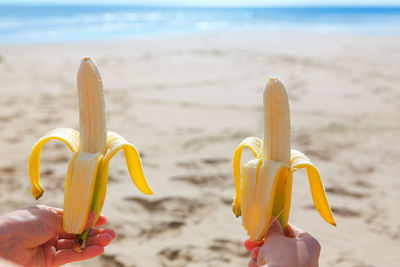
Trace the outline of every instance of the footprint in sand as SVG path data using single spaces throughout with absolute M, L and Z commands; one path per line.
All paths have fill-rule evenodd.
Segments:
M 359 211 L 353 210 L 346 207 L 332 207 L 331 209 L 334 214 L 337 215 L 345 217 L 359 217 L 361 216 L 361 212 Z
M 294 143 L 298 145 L 300 147 L 304 148 L 310 146 L 312 143 L 312 139 L 310 134 L 300 134 L 294 137 Z
M 14 111 L 11 109 L 8 111 L 7 111 L 0 115 L 0 121 L 4 123 L 7 123 L 14 119 L 16 119 L 22 116 L 23 114 L 22 112 L 17 110 L 18 111 Z
M 179 248 L 166 248 L 162 250 L 158 253 L 161 263 L 163 267 L 184 267 L 188 265 L 188 263 L 192 263 L 195 261 L 194 256 L 192 251 L 192 247 L 188 246 L 187 247 Z
M 15 175 L 17 171 L 17 167 L 13 166 L 7 166 L 0 168 L 0 177 L 2 177 L 2 179 L 0 179 L 0 184 L 3 186 L 7 187 L 7 191 L 12 191 L 15 189 L 17 189 L 19 184 L 17 179 L 15 179 Z
M 132 208 L 136 211 L 141 208 L 146 210 L 149 214 L 156 213 L 162 214 L 166 214 L 172 218 L 177 218 L 181 219 L 190 218 L 198 216 L 202 216 L 208 213 L 208 208 L 206 200 L 192 199 L 181 197 L 175 196 L 177 197 L 165 197 L 155 200 L 148 200 L 143 198 L 137 197 L 127 197 L 123 199 L 134 204 Z
M 231 175 L 226 173 L 220 173 L 216 174 L 210 174 L 212 175 L 204 174 L 205 175 L 197 174 L 193 174 L 170 177 L 172 181 L 179 181 L 187 183 L 198 186 L 226 186 L 229 182 L 229 184 L 233 183 L 231 177 Z
M 233 198 L 232 197 L 226 198 L 228 197 L 221 197 L 220 199 L 223 204 L 228 206 L 232 206 L 233 200 Z
M 202 159 L 201 162 L 208 165 L 214 166 L 222 164 L 230 163 L 231 161 L 231 159 L 227 158 L 204 158 L 206 159 Z
M 181 168 L 193 170 L 197 170 L 201 169 L 201 167 L 198 163 L 197 161 L 179 161 L 175 163 L 176 166 Z
M 196 224 L 200 217 L 202 218 L 212 212 L 213 206 L 206 200 L 201 200 L 182 197 L 166 197 L 155 200 L 149 200 L 138 197 L 129 197 L 123 199 L 133 204 L 129 207 L 135 212 L 139 212 L 142 208 L 147 211 L 142 213 L 150 216 L 157 215 L 164 219 L 158 222 L 156 219 L 146 220 L 146 224 L 140 224 L 140 230 L 137 234 L 138 237 L 143 237 L 147 239 L 163 236 L 175 236 L 179 234 L 184 226 L 188 223 Z
M 7 138 L 6 140 L 8 143 L 13 144 L 19 143 L 21 141 L 21 137 L 17 137 L 13 136 L 15 137 Z
M 372 188 L 373 186 L 369 183 L 365 181 L 361 180 L 356 180 L 354 184 L 359 187 L 366 188 Z
M 207 246 L 209 247 L 207 248 L 213 252 L 216 252 L 221 259 L 228 259 L 228 263 L 230 261 L 231 255 L 235 255 L 239 257 L 246 257 L 246 259 L 249 255 L 249 251 L 248 253 L 244 248 L 243 243 L 242 241 L 237 241 L 225 239 L 214 239 L 211 245 Z
M 310 158 L 313 159 L 313 158 L 318 159 L 324 161 L 329 161 L 333 158 L 332 157 L 330 149 L 323 150 L 309 149 L 304 149 L 302 152 Z
M 325 191 L 334 195 L 342 196 L 346 197 L 350 197 L 360 199 L 368 197 L 368 195 L 364 193 L 352 191 L 349 190 L 339 186 L 329 186 L 331 187 L 326 187 Z
M 168 222 L 164 221 L 160 222 L 152 222 L 145 225 L 147 226 L 141 226 L 141 230 L 138 236 L 147 239 L 151 239 L 157 237 L 158 240 L 162 235 L 164 238 L 177 236 L 181 231 L 181 228 L 186 224 L 182 221 L 174 220 Z
M 366 164 L 356 165 L 353 163 L 347 163 L 348 167 L 352 172 L 353 174 L 360 175 L 364 175 L 371 174 L 376 171 L 372 164 Z
M 3 175 L 14 175 L 16 171 L 16 167 L 14 166 L 5 166 L 7 167 L 3 167 L 0 169 L 0 173 Z
M 43 171 L 40 172 L 42 176 L 52 176 L 54 173 L 54 169 L 46 168 L 44 168 Z
M 125 267 L 126 265 L 117 260 L 115 255 L 104 255 L 104 254 L 100 256 L 101 263 L 101 267 L 111 267 L 109 266 L 116 267 Z
M 52 117 L 48 116 L 49 117 L 44 117 L 39 119 L 38 122 L 41 125 L 48 125 L 53 123 L 57 121 L 59 121 L 59 119 L 53 116 Z
M 360 211 L 355 210 L 345 207 L 332 207 L 331 205 L 331 210 L 335 216 L 336 215 L 337 215 L 345 217 L 359 217 L 362 215 Z M 308 210 L 314 210 L 315 208 L 316 207 L 312 204 L 305 206 L 304 208 Z

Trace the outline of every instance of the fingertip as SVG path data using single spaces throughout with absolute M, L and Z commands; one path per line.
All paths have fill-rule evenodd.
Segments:
M 250 239 L 246 239 L 244 242 L 244 247 L 249 251 L 253 250 L 251 249 L 252 245 L 252 241 Z
M 108 233 L 105 233 L 100 236 L 102 237 L 99 237 L 100 241 L 100 245 L 102 245 L 104 247 L 108 245 L 113 239 L 113 236 L 112 235 Z
M 257 247 L 261 247 L 264 243 L 264 241 L 260 240 L 262 241 L 253 241 L 249 239 L 247 239 L 244 241 L 244 245 L 245 247 L 248 251 L 252 251 L 252 250 Z
M 112 237 L 113 240 L 116 236 L 116 232 L 112 229 L 109 229 L 109 233 Z
M 107 220 L 105 216 L 101 214 L 95 223 L 94 227 L 99 227 L 103 225 L 107 222 Z

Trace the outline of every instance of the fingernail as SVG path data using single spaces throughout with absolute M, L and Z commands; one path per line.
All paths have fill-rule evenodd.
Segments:
M 102 244 L 103 246 L 107 246 L 113 239 L 112 235 L 108 233 L 104 233 L 106 234 L 103 234 L 102 240 Z

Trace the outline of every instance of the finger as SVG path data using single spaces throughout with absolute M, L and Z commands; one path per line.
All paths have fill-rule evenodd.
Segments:
M 48 230 L 51 230 L 47 233 L 51 235 L 50 240 L 52 236 L 57 236 L 59 233 L 64 232 L 63 229 L 63 213 L 62 209 L 57 208 L 45 205 L 39 205 L 28 208 L 27 209 L 35 208 L 40 210 L 43 211 L 39 213 L 39 215 L 42 219 L 46 221 L 46 225 L 49 227 Z
M 108 245 L 115 237 L 116 236 L 114 230 L 110 229 L 102 229 L 102 231 L 98 231 L 97 234 L 93 234 L 89 236 L 87 240 L 86 247 L 97 245 L 98 246 L 102 246 L 104 247 Z M 61 239 L 57 242 L 56 247 L 57 250 L 69 249 L 73 249 L 76 243 L 75 239 Z
M 252 250 L 257 247 L 261 247 L 264 243 L 264 241 L 260 240 L 262 241 L 253 241 L 249 239 L 247 239 L 244 241 L 244 245 L 245 247 L 248 251 L 252 251 Z
M 92 236 L 104 233 L 108 233 L 112 235 L 114 239 L 116 235 L 116 234 L 114 230 L 112 229 L 104 228 L 100 228 L 98 229 L 91 229 L 88 235 L 89 237 Z
M 256 261 L 252 260 L 250 260 L 248 264 L 248 267 L 257 267 L 258 266 Z
M 286 227 L 285 234 L 287 237 L 294 238 L 299 236 L 304 233 L 306 233 L 303 230 L 293 225 L 288 223 Z
M 61 222 L 59 225 L 58 234 L 60 239 L 72 239 L 76 237 L 76 234 L 71 234 L 64 231 L 62 225 L 63 224 L 62 219 L 62 215 L 61 217 Z M 93 210 L 92 209 L 89 213 L 88 217 L 87 222 L 84 229 L 86 230 L 90 228 L 91 227 L 93 223 L 95 218 L 95 214 Z M 48 207 L 54 209 L 56 208 Z
M 75 234 L 66 233 L 65 231 L 61 231 L 63 232 L 59 233 L 59 239 L 74 239 L 78 236 Z M 102 228 L 98 229 L 94 229 L 92 228 L 89 232 L 88 236 L 96 235 L 97 234 L 102 233 L 102 231 L 106 230 L 110 230 L 112 229 L 106 229 Z M 115 236 L 115 234 L 114 230 L 112 230 L 114 233 Z
M 96 245 L 92 246 L 90 246 L 86 248 L 80 253 L 75 252 L 71 249 L 61 250 L 57 251 L 54 257 L 53 264 L 53 266 L 59 266 L 63 265 L 67 263 L 85 260 L 88 259 L 93 258 L 100 255 L 104 252 L 104 247 Z
M 50 240 L 49 240 L 45 243 L 53 246 L 54 246 L 56 245 L 59 239 L 60 238 L 56 235 L 52 237 L 51 236 Z
M 252 260 L 257 261 L 258 256 L 260 248 L 261 247 L 257 247 L 253 249 L 251 253 L 251 259 L 254 259 Z
M 321 247 L 318 241 L 312 236 L 309 233 L 305 232 L 298 236 L 298 238 L 304 242 L 309 249 L 309 250 L 318 254 L 319 255 Z
M 87 221 L 85 228 L 85 230 L 89 229 L 91 227 L 99 227 L 105 224 L 107 221 L 104 215 L 99 215 L 99 217 L 95 223 L 94 222 L 94 220 L 96 219 L 96 215 L 94 211 L 92 209 L 89 213 Z M 93 222 L 94 224 L 93 226 Z
M 49 206 L 45 206 L 45 207 L 59 215 L 63 215 L 63 209 L 58 208 Z
M 74 239 L 76 236 L 76 234 L 71 234 L 66 232 L 62 229 L 60 229 L 58 234 L 60 239 Z M 91 210 L 88 216 L 88 219 L 85 228 L 85 230 L 89 229 L 91 227 L 96 216 L 93 210 Z M 94 227 L 98 227 L 102 226 L 106 223 L 106 219 L 104 215 L 100 215 L 97 221 L 93 226 Z
M 266 236 L 267 238 L 276 235 L 283 235 L 283 231 L 281 226 L 278 220 L 273 217 L 270 219 L 272 220 L 271 224 L 269 228 Z
M 96 244 L 100 245 L 104 247 L 108 245 L 115 237 L 115 233 L 112 229 L 108 229 L 108 231 L 95 235 L 92 236 L 88 238 L 88 245 Z
M 104 225 L 107 221 L 105 216 L 101 214 L 96 222 L 93 227 L 100 227 Z
M 75 239 L 77 235 L 75 234 L 71 234 L 64 231 L 61 232 L 57 235 L 59 235 L 59 239 Z

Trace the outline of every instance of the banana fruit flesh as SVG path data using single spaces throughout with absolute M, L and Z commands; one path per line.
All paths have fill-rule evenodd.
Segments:
M 143 173 L 141 161 L 138 151 L 133 144 L 128 143 L 124 138 L 113 132 L 107 132 L 104 93 L 101 77 L 94 62 L 88 57 L 84 57 L 79 68 L 77 80 L 79 103 L 79 122 L 80 132 L 67 128 L 57 128 L 47 133 L 33 146 L 29 161 L 29 174 L 32 187 L 32 194 L 37 200 L 44 192 L 40 180 L 40 156 L 43 145 L 51 140 L 59 140 L 65 143 L 73 153 L 69 163 L 65 181 L 63 227 L 66 232 L 81 235 L 78 239 L 82 248 L 84 247 L 88 231 L 84 231 L 90 210 L 94 210 L 96 217 L 94 223 L 96 222 L 102 209 L 106 193 L 109 162 L 118 151 L 123 150 L 125 155 L 126 161 L 131 178 L 139 190 L 145 194 L 153 194 L 152 190 L 147 183 Z
M 271 77 L 264 93 L 264 141 L 256 137 L 248 137 L 239 144 L 235 151 L 233 161 L 233 173 L 235 181 L 235 196 L 233 202 L 233 211 L 236 216 L 242 216 L 242 224 L 251 240 L 255 241 L 263 239 L 270 225 L 271 215 L 278 219 L 283 229 L 285 229 L 288 221 L 291 202 L 293 173 L 301 168 L 305 168 L 308 174 L 314 205 L 321 216 L 327 223 L 337 226 L 327 200 L 324 187 L 318 169 L 304 154 L 296 150 L 292 150 L 290 146 L 290 113 L 287 93 L 285 87 L 277 78 Z M 241 168 L 241 156 L 244 148 L 249 148 L 256 158 L 250 161 Z

